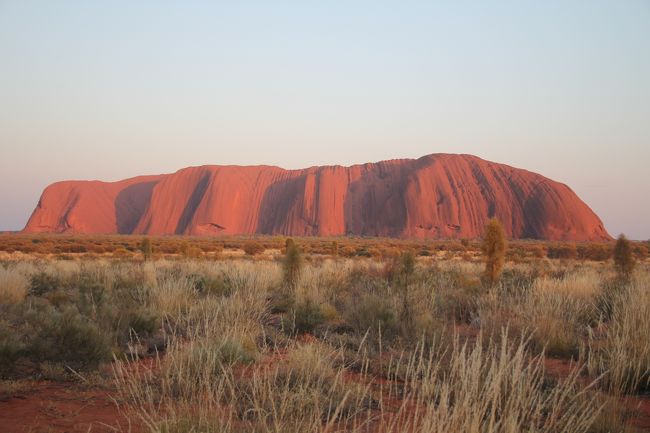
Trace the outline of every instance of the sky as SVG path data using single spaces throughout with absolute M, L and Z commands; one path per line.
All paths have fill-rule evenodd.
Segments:
M 44 187 L 57 180 L 82 179 L 117 180 L 142 174 L 169 173 L 187 166 L 210 164 L 274 165 L 289 168 L 336 164 L 346 165 L 396 158 L 411 158 L 441 152 L 469 154 L 533 171 L 569 185 L 601 218 L 611 235 L 623 233 L 634 239 L 650 239 L 650 0 L 448 1 L 245 1 L 112 1 L 108 2 L 0 0 L 0 230 L 22 230 Z

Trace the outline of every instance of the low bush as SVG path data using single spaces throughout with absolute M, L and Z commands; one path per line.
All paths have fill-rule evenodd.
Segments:
M 157 313 L 145 308 L 139 308 L 129 313 L 128 320 L 128 326 L 131 331 L 135 332 L 138 337 L 149 336 L 155 333 L 160 327 L 161 320 Z
M 244 244 L 242 248 L 247 256 L 255 256 L 264 252 L 265 251 L 265 247 L 261 244 L 256 242 L 251 242 Z
M 96 368 L 100 363 L 110 360 L 112 351 L 109 338 L 96 325 L 85 318 L 73 307 L 67 307 L 62 312 L 44 303 L 35 303 L 25 314 L 27 327 L 24 336 L 27 341 L 25 350 L 28 357 L 38 362 L 48 361 L 61 362 L 75 369 L 89 369 Z
M 436 291 L 434 300 L 435 310 L 435 314 L 439 317 L 448 319 L 456 322 L 469 324 L 477 317 L 478 301 L 482 293 L 478 283 L 476 287 L 442 288 Z
M 310 298 L 306 296 L 306 298 L 297 303 L 294 308 L 284 317 L 284 328 L 291 333 L 303 334 L 306 333 L 313 333 L 316 327 L 317 327 L 325 322 L 325 317 L 322 311 L 321 306 L 316 303 Z
M 576 259 L 578 255 L 577 248 L 575 244 L 562 244 L 558 245 L 553 245 L 549 246 L 547 254 L 548 258 L 555 259 Z
M 221 273 L 216 276 L 212 275 L 211 276 L 198 274 L 194 275 L 190 275 L 187 277 L 194 282 L 194 288 L 199 295 L 208 296 L 230 296 L 234 291 L 234 283 L 229 275 L 225 273 Z
M 42 296 L 47 293 L 55 290 L 63 286 L 64 284 L 61 278 L 51 274 L 44 271 L 40 271 L 31 275 L 30 283 L 30 287 L 29 291 L 31 295 L 38 296 Z
M 9 377 L 14 371 L 18 360 L 22 355 L 24 351 L 24 345 L 17 334 L 15 330 L 10 327 L 9 324 L 0 319 L 0 378 Z
M 369 331 L 376 337 L 381 333 L 383 339 L 390 340 L 399 334 L 399 324 L 395 312 L 394 306 L 388 299 L 372 294 L 367 294 L 358 299 L 345 313 L 345 319 L 358 333 L 363 334 Z
M 590 244 L 580 245 L 577 249 L 577 254 L 580 259 L 585 260 L 602 261 L 606 261 L 610 259 L 612 255 L 612 249 L 610 245 L 606 244 L 596 244 L 588 243 Z

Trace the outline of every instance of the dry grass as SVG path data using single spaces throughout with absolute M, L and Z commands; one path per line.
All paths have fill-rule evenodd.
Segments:
M 283 350 L 263 343 L 267 310 L 264 294 L 278 281 L 278 272 L 269 272 L 274 278 L 260 278 L 255 264 L 230 264 L 217 272 L 228 272 L 240 282 L 229 297 L 194 300 L 177 323 L 177 333 L 169 335 L 171 342 L 165 356 L 158 359 L 151 368 L 137 368 L 129 362 L 117 361 L 114 365 L 116 381 L 130 413 L 143 421 L 151 432 L 196 431 L 232 432 L 237 431 L 281 432 L 290 431 L 318 432 L 326 431 L 501 432 L 535 431 L 542 432 L 568 431 L 587 432 L 598 416 L 599 408 L 587 395 L 588 391 L 578 384 L 578 369 L 565 379 L 550 386 L 545 375 L 542 356 L 533 356 L 528 352 L 532 339 L 517 340 L 502 331 L 501 324 L 492 324 L 500 333 L 499 338 L 462 343 L 459 335 L 450 341 L 426 337 L 410 351 L 394 351 L 379 369 L 387 380 L 378 388 L 372 385 L 374 378 L 367 368 L 378 361 L 366 349 L 367 340 L 361 340 L 360 346 L 352 357 L 343 349 L 320 343 L 294 344 Z M 582 303 L 595 297 L 597 290 L 593 285 L 597 275 L 588 273 L 563 280 L 541 280 L 519 301 L 526 314 L 533 314 L 535 304 L 543 311 L 533 316 L 538 327 L 550 313 L 559 320 L 591 315 L 591 308 Z M 364 290 L 365 282 L 347 289 L 343 288 L 359 269 L 348 264 L 326 262 L 317 267 L 308 267 L 300 283 L 298 302 L 308 296 L 317 303 L 333 302 L 350 290 Z M 424 282 L 414 288 L 414 304 L 428 307 L 435 296 Z M 363 267 L 363 274 L 380 273 L 381 268 Z M 579 287 L 574 296 L 567 287 L 577 282 Z M 468 268 L 480 273 L 480 265 Z M 212 265 L 202 271 L 216 272 Z M 197 273 L 198 269 L 190 267 L 189 273 Z
M 480 284 L 482 262 L 451 257 L 429 245 L 432 254 L 418 259 L 406 282 L 391 260 L 321 257 L 318 252 L 305 256 L 304 267 L 290 292 L 283 283 L 281 262 L 269 254 L 255 258 L 207 260 L 208 251 L 199 260 L 172 259 L 117 261 L 112 259 L 23 262 L 0 266 L 0 289 L 23 287 L 0 304 L 0 368 L 24 359 L 41 366 L 40 377 L 53 377 L 74 359 L 59 356 L 55 344 L 44 344 L 51 323 L 70 323 L 65 332 L 50 334 L 62 342 L 87 341 L 76 337 L 102 335 L 103 346 L 114 352 L 112 367 L 118 402 L 131 419 L 152 433 L 221 432 L 473 432 L 480 433 L 625 431 L 629 415 L 620 404 L 622 396 L 649 389 L 650 367 L 650 271 L 641 264 L 632 284 L 623 288 L 606 284 L 612 272 L 607 264 L 540 260 L 507 262 L 501 284 L 487 290 Z M 573 359 L 575 369 L 561 380 L 547 374 L 543 366 L 547 356 Z M 362 247 L 372 251 L 376 244 L 358 240 L 339 249 Z M 105 356 L 88 368 L 96 372 Z M 536 252 L 522 248 L 523 257 Z M 0 369 L 0 374 L 13 374 L 11 369 Z M 473 247 L 458 243 L 459 251 Z M 89 344 L 76 345 L 76 353 Z
M 187 365 L 173 369 L 176 381 L 171 381 L 169 375 L 131 367 L 128 363 L 115 363 L 115 374 L 119 387 L 131 413 L 141 419 L 151 432 L 175 431 L 182 425 L 186 430 L 230 432 L 241 431 L 277 432 L 375 431 L 384 432 L 518 432 L 522 431 L 553 432 L 562 431 L 587 432 L 600 411 L 576 381 L 577 373 L 549 388 L 545 380 L 542 358 L 530 358 L 526 353 L 525 344 L 511 344 L 504 337 L 500 343 L 488 342 L 486 351 L 480 340 L 474 345 L 461 344 L 457 339 L 451 348 L 434 344 L 428 351 L 421 348 L 410 354 L 397 355 L 388 364 L 388 377 L 400 377 L 399 381 L 388 382 L 378 390 L 369 385 L 370 377 L 363 370 L 353 375 L 343 364 L 334 361 L 343 357 L 342 352 L 314 344 L 298 345 L 271 364 L 248 368 L 244 374 L 231 363 L 219 363 L 205 357 L 193 358 L 195 374 L 186 376 Z
M 447 432 L 516 432 L 526 431 L 547 432 L 567 431 L 576 432 L 587 432 L 600 409 L 586 397 L 586 390 L 577 384 L 578 371 L 574 371 L 565 379 L 550 387 L 545 381 L 542 357 L 531 357 L 527 354 L 525 340 L 515 343 L 510 343 L 505 331 L 500 341 L 492 340 L 483 345 L 481 335 L 475 344 L 461 344 L 457 337 L 450 349 L 434 345 L 429 351 L 416 352 L 408 359 L 403 377 L 407 387 L 407 396 L 404 400 L 403 407 L 412 399 L 416 404 L 413 410 L 401 410 L 384 431 Z M 393 368 L 400 371 L 399 361 Z
M 29 281 L 26 275 L 15 268 L 5 268 L 0 265 L 0 305 L 2 304 L 9 305 L 21 302 L 27 295 L 29 287 Z
M 589 343 L 588 368 L 593 375 L 603 374 L 603 385 L 611 392 L 618 394 L 633 393 L 648 390 L 650 386 L 650 346 L 649 342 L 650 330 L 650 279 L 645 275 L 628 286 L 622 288 L 611 297 L 611 320 L 602 323 L 590 333 Z
M 594 269 L 581 270 L 558 277 L 547 276 L 535 279 L 529 287 L 522 287 L 490 294 L 480 299 L 479 315 L 481 327 L 496 332 L 505 327 L 510 327 L 520 335 L 531 333 L 530 345 L 538 353 L 544 352 L 550 356 L 564 358 L 577 358 L 584 340 L 588 333 L 590 324 L 598 320 L 597 302 L 600 291 L 600 277 Z
M 150 288 L 153 307 L 163 315 L 177 320 L 185 314 L 193 303 L 197 295 L 192 281 L 182 276 L 166 276 L 157 282 L 156 286 Z

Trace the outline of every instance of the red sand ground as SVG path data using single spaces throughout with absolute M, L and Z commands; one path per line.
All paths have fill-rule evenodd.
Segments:
M 74 383 L 62 383 L 38 382 L 12 395 L 0 395 L 0 433 L 113 433 L 117 431 L 128 432 L 138 432 L 135 428 L 129 430 L 129 425 L 125 418 L 120 414 L 108 391 L 90 388 Z
M 174 234 L 197 235 L 277 234 L 296 236 L 359 235 L 426 239 L 441 238 L 475 238 L 480 236 L 488 217 L 495 216 L 503 222 L 507 234 L 513 238 L 533 238 L 553 240 L 592 241 L 610 239 L 600 219 L 568 186 L 528 171 L 486 161 L 470 155 L 433 154 L 416 160 L 404 159 L 346 167 L 338 166 L 313 167 L 300 170 L 287 170 L 270 166 L 206 166 L 183 169 L 173 174 L 139 177 L 112 183 L 93 181 L 72 181 L 55 183 L 46 188 L 25 229 L 27 233 L 45 232 L 103 234 Z

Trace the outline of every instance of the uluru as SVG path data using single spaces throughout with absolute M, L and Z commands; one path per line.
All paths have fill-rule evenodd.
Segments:
M 484 160 L 471 155 L 449 154 L 432 154 L 416 159 L 400 159 L 348 166 L 319 166 L 296 170 L 288 170 L 273 166 L 254 166 L 210 165 L 186 168 L 170 174 L 137 177 L 115 182 L 87 181 L 67 181 L 54 183 L 45 189 L 24 230 L 28 233 L 131 234 L 164 235 L 235 235 L 273 234 L 296 236 L 339 236 L 348 235 L 434 239 L 479 237 L 487 220 L 494 216 L 501 221 L 509 237 L 553 240 L 598 241 L 611 239 L 600 219 L 568 186 L 532 172 Z

